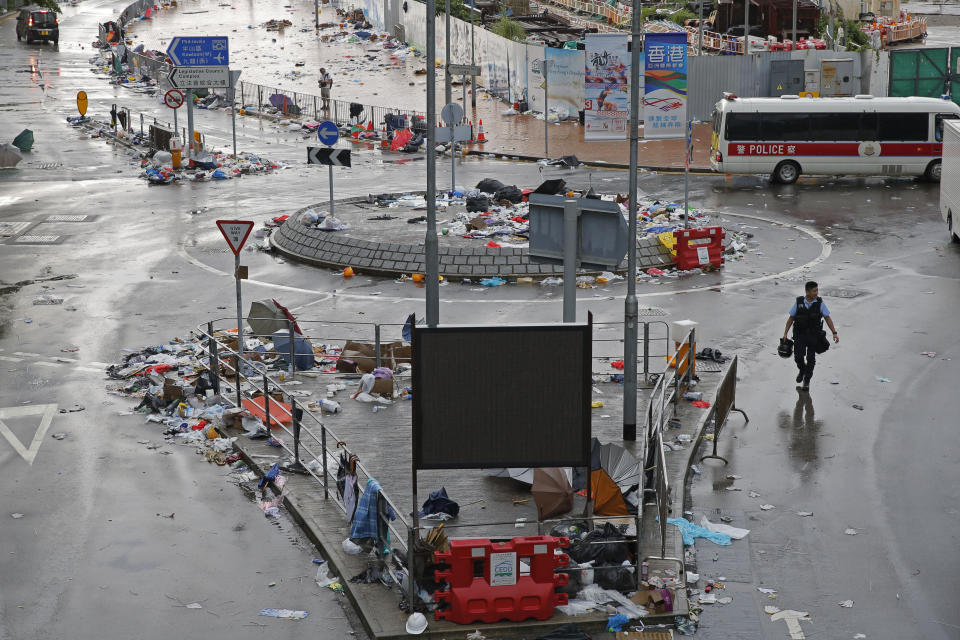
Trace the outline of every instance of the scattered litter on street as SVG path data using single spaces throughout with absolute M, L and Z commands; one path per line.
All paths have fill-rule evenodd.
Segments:
M 298 610 L 267 608 L 260 611 L 258 615 L 286 619 L 304 619 L 309 615 L 307 611 Z
M 853 528 L 848 528 L 843 532 L 847 535 L 856 535 L 858 534 L 858 530 Z
M 852 608 L 854 604 L 854 600 L 847 600 L 837 603 L 841 607 L 848 608 Z

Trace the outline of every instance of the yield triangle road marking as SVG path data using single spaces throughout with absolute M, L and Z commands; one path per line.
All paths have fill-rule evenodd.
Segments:
M 46 433 L 57 410 L 57 404 L 46 404 L 30 406 L 0 408 L 0 432 L 12 446 L 17 453 L 27 461 L 29 465 L 32 465 Z M 20 440 L 2 420 L 26 417 L 34 415 L 41 415 L 40 423 L 29 446 L 25 447 Z

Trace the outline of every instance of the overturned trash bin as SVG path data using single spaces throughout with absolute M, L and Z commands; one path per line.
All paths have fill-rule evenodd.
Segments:
M 300 335 L 294 333 L 293 344 L 293 364 L 296 370 L 307 370 L 314 368 L 314 352 L 311 344 L 307 339 Z M 274 332 L 272 336 L 274 348 L 287 364 L 290 365 L 290 341 L 289 332 L 286 328 Z

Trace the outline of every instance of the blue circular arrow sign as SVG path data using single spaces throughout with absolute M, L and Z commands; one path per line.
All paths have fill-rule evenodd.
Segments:
M 319 142 L 328 146 L 332 146 L 336 144 L 339 138 L 339 130 L 336 124 L 331 121 L 325 121 L 320 123 L 317 129 L 317 135 Z

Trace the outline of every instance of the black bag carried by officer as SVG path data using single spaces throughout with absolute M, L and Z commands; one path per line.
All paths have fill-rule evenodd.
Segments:
M 816 354 L 821 354 L 826 352 L 830 347 L 830 343 L 827 337 L 825 329 L 819 329 L 814 334 L 813 348 Z

